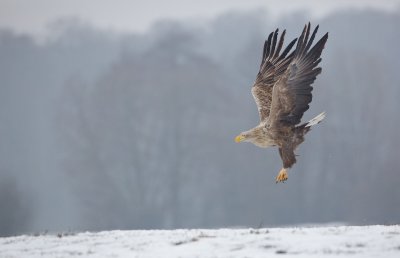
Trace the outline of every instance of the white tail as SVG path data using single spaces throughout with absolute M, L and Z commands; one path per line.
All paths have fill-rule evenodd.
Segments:
M 327 113 L 323 112 L 321 113 L 309 121 L 308 122 L 305 127 L 310 127 L 315 125 L 319 123 L 325 118 L 326 114 Z

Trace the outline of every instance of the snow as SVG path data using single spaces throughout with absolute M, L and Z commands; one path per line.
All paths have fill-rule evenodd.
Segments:
M 387 226 L 377 225 L 375 226 L 348 226 L 326 227 L 299 227 L 277 228 L 247 229 L 225 229 L 155 230 L 108 231 L 93 233 L 46 234 L 37 236 L 27 235 L 12 237 L 0 238 L 0 257 L 74 257 L 78 256 L 87 257 L 237 257 L 389 257 L 400 257 L 400 225 Z

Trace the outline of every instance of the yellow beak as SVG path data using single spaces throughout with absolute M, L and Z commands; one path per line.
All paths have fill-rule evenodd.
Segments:
M 235 137 L 235 142 L 238 143 L 244 140 L 244 137 L 241 135 L 239 135 Z

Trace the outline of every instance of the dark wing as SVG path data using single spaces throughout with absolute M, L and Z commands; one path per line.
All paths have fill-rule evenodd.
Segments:
M 297 39 L 295 39 L 286 47 L 284 51 L 280 54 L 284 41 L 285 29 L 281 35 L 277 45 L 278 29 L 276 31 L 271 33 L 264 44 L 262 59 L 259 71 L 257 75 L 256 80 L 252 88 L 252 94 L 257 105 L 261 123 L 269 116 L 272 98 L 272 90 L 273 86 L 284 72 L 285 72 L 293 57 L 293 53 L 287 56 Z
M 317 67 L 321 60 L 320 56 L 324 47 L 328 37 L 328 32 L 311 48 L 314 39 L 319 26 L 317 26 L 309 39 L 310 29 L 310 22 L 304 29 L 298 41 L 293 59 L 284 74 L 274 87 L 273 92 L 271 110 L 271 114 L 269 120 L 269 126 L 279 130 L 279 126 L 293 126 L 299 123 L 305 111 L 309 109 L 309 104 L 312 100 L 312 96 L 311 92 L 313 88 L 311 85 L 315 80 L 317 75 L 321 72 L 321 68 Z

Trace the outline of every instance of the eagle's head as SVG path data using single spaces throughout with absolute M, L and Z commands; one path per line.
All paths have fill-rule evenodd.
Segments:
M 256 127 L 247 131 L 241 133 L 237 136 L 235 138 L 235 142 L 239 143 L 240 142 L 250 142 L 260 147 L 264 147 L 274 146 L 275 144 L 273 140 L 271 139 L 269 134 L 268 134 L 266 129 L 264 125 L 260 125 Z
M 263 133 L 262 128 L 257 127 L 246 131 L 242 132 L 237 136 L 235 138 L 235 142 L 239 143 L 240 142 L 253 142 L 257 140 L 258 138 L 262 137 Z
M 250 138 L 248 133 L 247 132 L 243 132 L 241 133 L 237 136 L 235 138 L 235 142 L 240 143 L 238 142 L 249 141 Z

